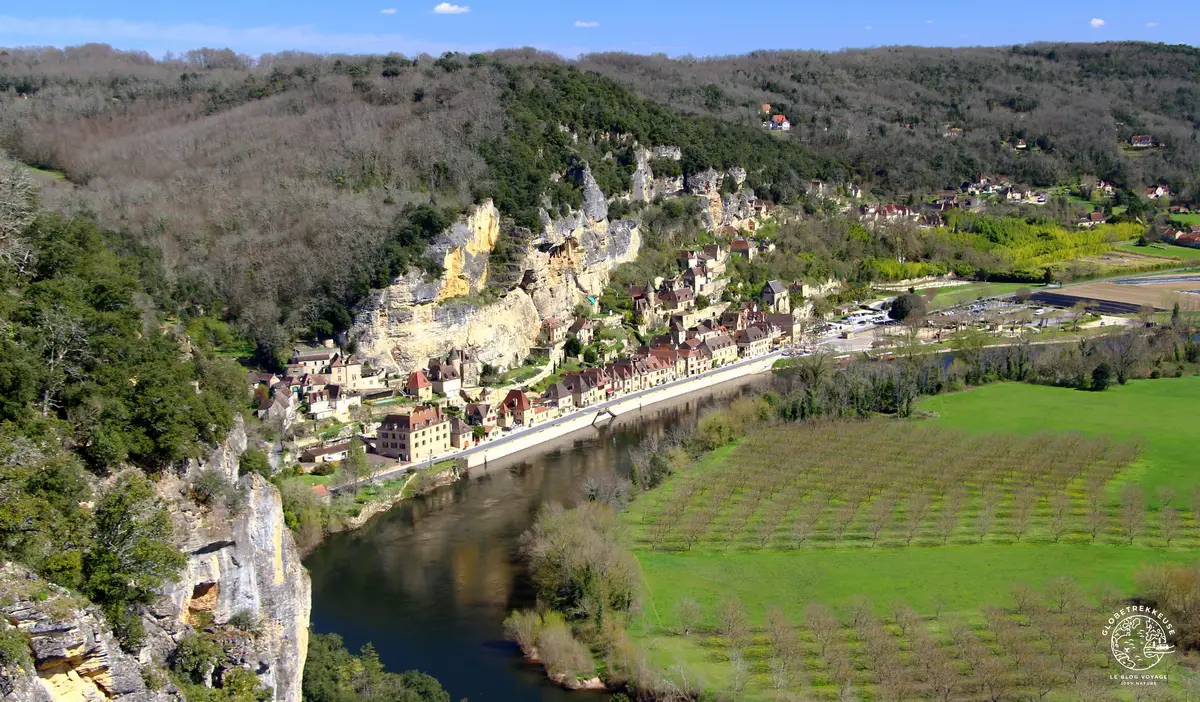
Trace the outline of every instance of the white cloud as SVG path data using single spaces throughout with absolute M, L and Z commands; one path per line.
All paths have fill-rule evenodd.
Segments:
M 337 53 L 401 52 L 411 54 L 425 52 L 436 55 L 452 49 L 462 51 L 484 50 L 483 46 L 468 46 L 426 41 L 395 33 L 339 33 L 327 32 L 314 25 L 270 25 L 254 27 L 234 27 L 196 23 L 165 24 L 154 22 L 138 22 L 118 19 L 60 18 L 24 19 L 0 15 L 0 46 L 28 45 L 32 44 L 63 46 L 92 42 L 108 43 L 120 48 L 142 49 L 158 55 L 205 46 L 227 47 L 239 52 L 258 54 L 292 50 Z
M 442 2 L 433 8 L 433 12 L 437 14 L 445 14 L 452 15 L 468 13 L 470 10 L 469 6 L 463 6 L 452 4 L 449 2 Z
M 574 27 L 579 28 L 595 28 L 600 26 L 600 23 L 597 21 L 588 21 L 578 20 L 574 22 Z
M 380 13 L 388 15 L 392 15 L 396 13 L 398 11 L 394 8 L 386 8 L 388 9 L 384 9 L 380 10 Z
M 930 19 L 925 21 L 926 24 L 934 24 L 934 20 Z
M 1100 18 L 1094 18 L 1089 21 L 1090 26 L 1094 29 L 1099 29 L 1105 25 L 1105 20 Z
M 868 25 L 865 28 L 866 31 L 870 31 L 874 28 L 872 26 Z
M 1148 28 L 1153 28 L 1157 27 L 1161 24 L 1160 23 L 1156 21 L 1150 21 L 1152 22 L 1148 22 L 1144 25 Z

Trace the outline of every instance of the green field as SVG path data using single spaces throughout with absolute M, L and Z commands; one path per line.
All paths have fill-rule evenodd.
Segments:
M 1101 393 L 1095 393 L 1034 385 L 1009 383 L 992 385 L 961 393 L 926 398 L 918 406 L 920 410 L 936 412 L 942 425 L 974 432 L 1035 433 L 1041 431 L 1080 431 L 1122 439 L 1141 438 L 1144 451 L 1138 463 L 1118 479 L 1138 481 L 1151 494 L 1160 485 L 1169 484 L 1184 492 L 1200 480 L 1200 464 L 1197 460 L 1200 432 L 1195 416 L 1200 406 L 1200 377 L 1192 376 L 1178 379 L 1137 380 Z
M 1127 242 L 1116 247 L 1118 251 L 1134 254 L 1157 257 L 1175 258 L 1185 262 L 1190 262 L 1200 260 L 1200 249 L 1166 244 L 1154 244 L 1143 247 L 1137 246 L 1135 242 Z
M 890 634 L 896 651 L 909 651 L 914 641 L 900 633 L 891 611 L 901 601 L 921 615 L 921 626 L 948 647 L 950 621 L 966 622 L 984 642 L 996 635 L 983 611 L 999 606 L 1010 621 L 1023 621 L 1014 604 L 1013 588 L 1020 583 L 1046 593 L 1059 578 L 1070 578 L 1086 601 L 1075 617 L 1098 617 L 1104 592 L 1133 593 L 1135 572 L 1144 564 L 1200 562 L 1195 532 L 1200 525 L 1187 516 L 1188 537 L 1167 548 L 1148 534 L 1129 546 L 1112 537 L 1092 543 L 1073 537 L 1054 544 L 1042 533 L 1019 542 L 994 533 L 982 544 L 955 536 L 943 547 L 925 533 L 910 546 L 885 538 L 872 548 L 853 527 L 844 540 L 814 535 L 811 542 L 793 550 L 778 539 L 761 548 L 732 532 L 730 514 L 753 493 L 743 490 L 712 518 L 712 525 L 691 551 L 654 547 L 648 535 L 673 494 L 736 465 L 739 472 L 753 474 L 757 467 L 742 445 L 723 448 L 634 502 L 623 518 L 643 574 L 642 608 L 629 631 L 657 668 L 682 676 L 685 669 L 712 690 L 728 690 L 731 683 L 730 643 L 717 612 L 732 595 L 741 599 L 753 633 L 745 651 L 750 670 L 745 699 L 777 699 L 770 661 L 775 661 L 764 612 L 776 606 L 799 628 L 801 669 L 785 689 L 823 699 L 837 699 L 837 685 L 847 684 L 873 699 L 886 684 L 863 646 L 863 628 L 849 623 L 855 600 L 866 597 Z M 1100 394 L 1010 382 L 922 400 L 918 408 L 929 415 L 920 424 L 941 427 L 982 439 L 987 435 L 1045 436 L 1046 432 L 1071 432 L 1141 445 L 1139 458 L 1119 470 L 1107 490 L 1115 502 L 1121 484 L 1136 483 L 1144 488 L 1150 510 L 1148 525 L 1158 519 L 1157 487 L 1169 485 L 1178 490 L 1176 505 L 1189 512 L 1187 494 L 1200 477 L 1195 451 L 1200 438 L 1194 415 L 1200 404 L 1200 377 L 1135 381 Z M 828 606 L 845 628 L 840 636 L 855 660 L 850 682 L 836 683 L 829 658 L 818 651 L 814 627 L 805 623 L 810 602 Z M 1096 641 L 1084 645 L 1090 674 L 1101 675 L 1113 665 Z M 682 635 L 678 610 L 685 599 L 698 603 L 700 618 L 689 635 Z M 1041 631 L 1040 624 L 1025 630 L 1043 646 L 1054 646 L 1053 626 Z M 780 499 L 775 493 L 747 521 L 744 533 L 751 534 L 770 505 Z M 1076 699 L 1080 690 L 1066 686 L 1049 699 Z M 1011 516 L 1012 504 L 1005 502 L 999 513 Z M 959 681 L 964 690 L 972 689 L 967 677 Z M 1039 519 L 1045 518 L 1044 503 L 1039 501 Z M 1014 669 L 1012 677 L 1020 687 L 1021 674 Z M 913 664 L 903 653 L 904 667 Z
M 1022 289 L 1036 290 L 1040 286 L 1023 283 L 995 283 L 981 282 L 951 287 L 917 290 L 918 295 L 933 292 L 933 297 L 930 303 L 930 309 L 940 309 L 982 298 L 1010 294 Z
M 1200 213 L 1193 212 L 1188 214 L 1176 214 L 1171 216 L 1171 219 L 1180 224 L 1185 226 L 1200 225 Z

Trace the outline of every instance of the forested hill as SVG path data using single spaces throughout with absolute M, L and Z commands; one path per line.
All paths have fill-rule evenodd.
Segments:
M 1163 181 L 1185 197 L 1195 197 L 1200 150 L 1196 140 L 1199 58 L 1195 49 L 1138 44 L 947 50 L 898 48 L 836 53 L 773 53 L 700 61 L 606 54 L 573 61 L 529 50 L 441 57 L 273 55 L 251 60 L 228 51 L 200 50 L 163 60 L 100 46 L 0 51 L 0 149 L 45 172 L 42 200 L 53 209 L 91 214 L 105 227 L 127 230 L 159 258 L 182 312 L 220 313 L 241 323 L 263 350 L 286 348 L 298 330 L 323 335 L 347 326 L 353 304 L 409 266 L 427 266 L 423 244 L 471 203 L 492 197 L 513 225 L 536 226 L 542 206 L 553 214 L 580 202 L 580 182 L 568 173 L 586 162 L 610 197 L 627 188 L 634 165 L 633 144 L 682 146 L 682 174 L 742 165 L 756 194 L 788 204 L 802 199 L 806 179 L 855 180 L 882 199 L 927 193 L 983 172 L 1000 172 L 1034 185 L 1069 182 L 1089 173 L 1129 187 Z M 762 130 L 759 106 L 766 101 L 789 116 L 795 128 L 787 133 Z M 1161 146 L 1134 152 L 1121 146 L 1133 134 L 1151 134 Z M 943 138 L 947 126 L 964 129 L 961 138 Z M 1017 137 L 1031 145 L 1018 154 Z
M 409 266 L 422 264 L 422 245 L 470 204 L 491 197 L 514 223 L 538 227 L 540 206 L 556 212 L 580 203 L 580 180 L 566 177 L 570 169 L 589 163 L 607 195 L 627 189 L 635 164 L 633 145 L 681 145 L 685 169 L 749 165 L 751 184 L 765 194 L 794 201 L 808 178 L 842 179 L 849 174 L 795 141 L 772 138 L 757 126 L 737 126 L 647 102 L 610 79 L 564 65 L 557 57 L 521 52 L 432 57 L 279 55 L 252 61 L 225 51 L 197 51 L 180 60 L 162 61 L 93 45 L 64 50 L 13 50 L 0 57 L 0 146 L 26 163 L 62 176 L 43 192 L 50 207 L 91 212 L 106 226 L 126 229 L 157 248 L 176 285 L 176 299 L 206 313 L 221 309 L 269 349 L 287 347 L 298 329 L 325 335 L 349 324 L 347 308 Z
M 793 136 L 816 150 L 852 163 L 880 193 L 926 192 L 950 185 L 970 173 L 1003 173 L 1029 184 L 1047 186 L 1073 181 L 1084 173 L 1130 188 L 1157 182 L 1168 182 L 1175 191 L 1196 199 L 1200 152 L 1197 130 L 1200 125 L 1200 48 L 1128 42 L 1097 44 L 1040 44 L 999 48 L 952 49 L 900 47 L 835 52 L 757 52 L 744 56 L 674 61 L 662 56 L 599 54 L 583 57 L 579 66 L 612 77 L 646 97 L 683 110 L 741 123 L 758 123 L 763 102 L 789 116 Z M 1122 148 L 1133 135 L 1150 135 L 1161 148 L 1137 152 Z M 963 129 L 962 137 L 945 138 L 949 127 Z M 1026 139 L 1028 149 L 1014 149 L 1016 139 Z

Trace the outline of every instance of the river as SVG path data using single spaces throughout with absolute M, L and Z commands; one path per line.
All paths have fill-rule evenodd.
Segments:
M 770 376 L 754 376 L 620 418 L 605 428 L 580 432 L 474 471 L 469 478 L 374 518 L 358 531 L 333 535 L 305 560 L 312 577 L 312 628 L 319 633 L 338 632 L 352 652 L 371 641 L 389 670 L 420 669 L 438 678 L 454 700 L 517 702 L 601 699 L 601 695 L 567 692 L 549 683 L 538 668 L 523 663 L 514 646 L 504 640 L 502 622 L 511 609 L 530 606 L 533 598 L 518 555 L 520 535 L 530 527 L 540 507 L 547 503 L 571 504 L 577 501 L 586 478 L 629 474 L 630 448 L 646 437 L 693 425 L 704 412 L 722 406 L 751 387 L 768 385 Z

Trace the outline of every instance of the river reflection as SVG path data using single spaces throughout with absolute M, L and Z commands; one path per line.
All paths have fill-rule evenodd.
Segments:
M 607 427 L 580 432 L 488 466 L 487 472 L 475 468 L 469 479 L 376 517 L 357 532 L 333 536 L 306 560 L 313 582 L 312 628 L 318 633 L 338 632 L 352 651 L 371 641 L 389 670 L 421 669 L 437 677 L 455 699 L 516 701 L 586 699 L 548 684 L 540 670 L 525 664 L 503 637 L 502 622 L 510 609 L 531 605 L 533 596 L 523 576 L 518 554 L 520 535 L 528 529 L 543 503 L 571 504 L 579 499 L 582 484 L 591 476 L 629 475 L 630 448 L 647 436 L 694 424 L 704 411 L 724 405 L 752 385 L 764 386 L 770 378 L 761 377 L 722 385 L 707 394 L 680 400 L 624 417 Z

